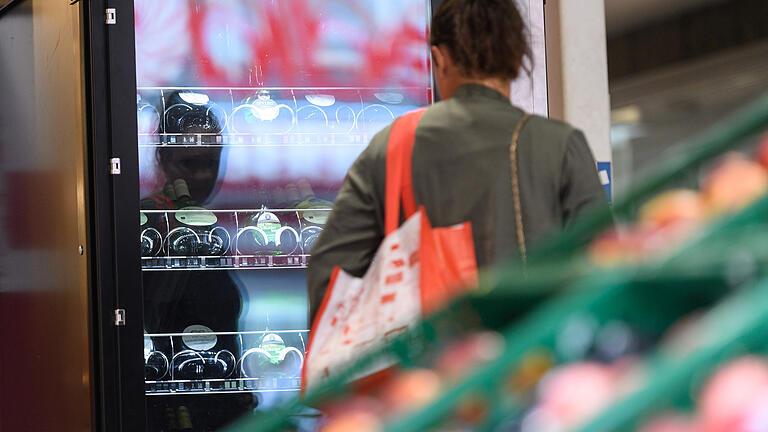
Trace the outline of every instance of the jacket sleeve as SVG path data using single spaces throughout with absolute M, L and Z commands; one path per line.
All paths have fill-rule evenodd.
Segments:
M 309 303 L 309 323 L 312 324 L 325 295 L 333 269 L 337 266 L 353 276 L 361 277 L 368 268 L 376 251 L 384 236 L 383 221 L 383 189 L 388 129 L 374 137 L 369 146 L 353 164 L 347 174 L 322 233 L 315 245 L 311 254 L 307 276 Z
M 575 130 L 568 136 L 563 160 L 560 195 L 562 207 L 564 224 L 566 228 L 586 209 L 598 206 L 608 206 L 608 200 L 604 189 L 599 179 L 594 158 L 588 145 L 585 137 L 581 131 Z

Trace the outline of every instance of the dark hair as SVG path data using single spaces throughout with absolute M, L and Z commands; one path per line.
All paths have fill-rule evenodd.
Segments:
M 507 79 L 516 79 L 526 57 L 531 57 L 526 35 L 526 26 L 513 0 L 445 0 L 434 15 L 431 30 L 431 45 L 446 47 L 462 75 L 473 78 L 486 78 L 495 77 Z

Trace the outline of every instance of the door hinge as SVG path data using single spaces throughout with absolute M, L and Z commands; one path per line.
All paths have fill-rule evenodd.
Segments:
M 107 8 L 106 11 L 106 24 L 111 25 L 112 25 L 116 24 L 116 8 Z
M 119 158 L 111 158 L 110 161 L 110 174 L 114 175 L 118 175 L 121 174 L 121 159 Z
M 126 313 L 124 309 L 116 309 L 114 310 L 115 318 L 115 326 L 125 326 L 126 322 Z

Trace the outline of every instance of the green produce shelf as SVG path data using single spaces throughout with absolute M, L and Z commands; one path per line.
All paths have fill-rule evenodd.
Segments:
M 523 355 L 538 349 L 550 349 L 559 363 L 569 361 L 556 352 L 556 337 L 568 320 L 586 314 L 602 322 L 622 320 L 657 338 L 674 322 L 693 311 L 706 310 L 705 322 L 722 327 L 718 337 L 683 359 L 667 358 L 661 350 L 650 350 L 649 361 L 658 372 L 646 386 L 600 416 L 580 431 L 587 432 L 632 430 L 648 414 L 665 404 L 690 404 L 690 381 L 712 370 L 720 362 L 737 354 L 732 348 L 735 344 L 752 349 L 768 342 L 768 250 L 768 195 L 737 213 L 725 216 L 693 234 L 682 247 L 639 265 L 602 269 L 592 266 L 586 256 L 576 252 L 612 223 L 611 212 L 599 211 L 586 215 L 565 231 L 530 248 L 527 267 L 517 261 L 481 274 L 479 288 L 414 326 L 390 344 L 362 357 L 357 363 L 317 387 L 301 399 L 269 412 L 242 419 L 227 431 L 290 431 L 292 416 L 348 393 L 351 378 L 384 356 L 397 359 L 403 368 L 426 366 L 439 348 L 460 335 L 483 329 L 500 330 L 505 341 L 502 353 L 489 363 L 467 375 L 423 409 L 388 424 L 387 430 L 401 432 L 430 430 L 445 420 L 466 397 L 474 394 L 497 395 L 482 430 L 491 430 L 511 415 L 524 409 L 529 396 L 500 389 L 505 377 L 511 376 Z M 677 148 L 644 177 L 643 181 L 621 194 L 612 209 L 615 213 L 628 218 L 639 204 L 671 183 L 768 126 L 768 95 L 699 137 Z

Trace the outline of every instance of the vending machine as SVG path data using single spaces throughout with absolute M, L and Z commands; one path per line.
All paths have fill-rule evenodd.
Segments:
M 434 89 L 428 40 L 430 16 L 440 0 L 8 0 L 0 2 L 0 57 L 6 60 L 2 80 L 5 105 L 14 107 L 2 113 L 0 216 L 3 220 L 0 251 L 3 337 L 2 365 L 2 426 L 26 425 L 40 430 L 167 431 L 214 431 L 249 413 L 269 409 L 298 396 L 309 331 L 305 270 L 347 170 L 375 134 L 403 113 L 431 104 L 439 98 Z M 513 104 L 546 115 L 546 81 L 543 74 L 543 17 L 540 0 L 519 0 L 531 22 L 534 72 L 513 87 Z
M 117 322 L 125 325 L 119 335 L 121 382 L 125 388 L 141 388 L 140 419 L 125 419 L 139 430 L 215 430 L 247 413 L 269 408 L 298 395 L 309 330 L 305 270 L 346 171 L 374 134 L 406 112 L 434 102 L 428 38 L 430 0 L 279 0 L 135 0 L 106 3 L 107 90 L 110 96 L 111 163 L 116 250 Z

